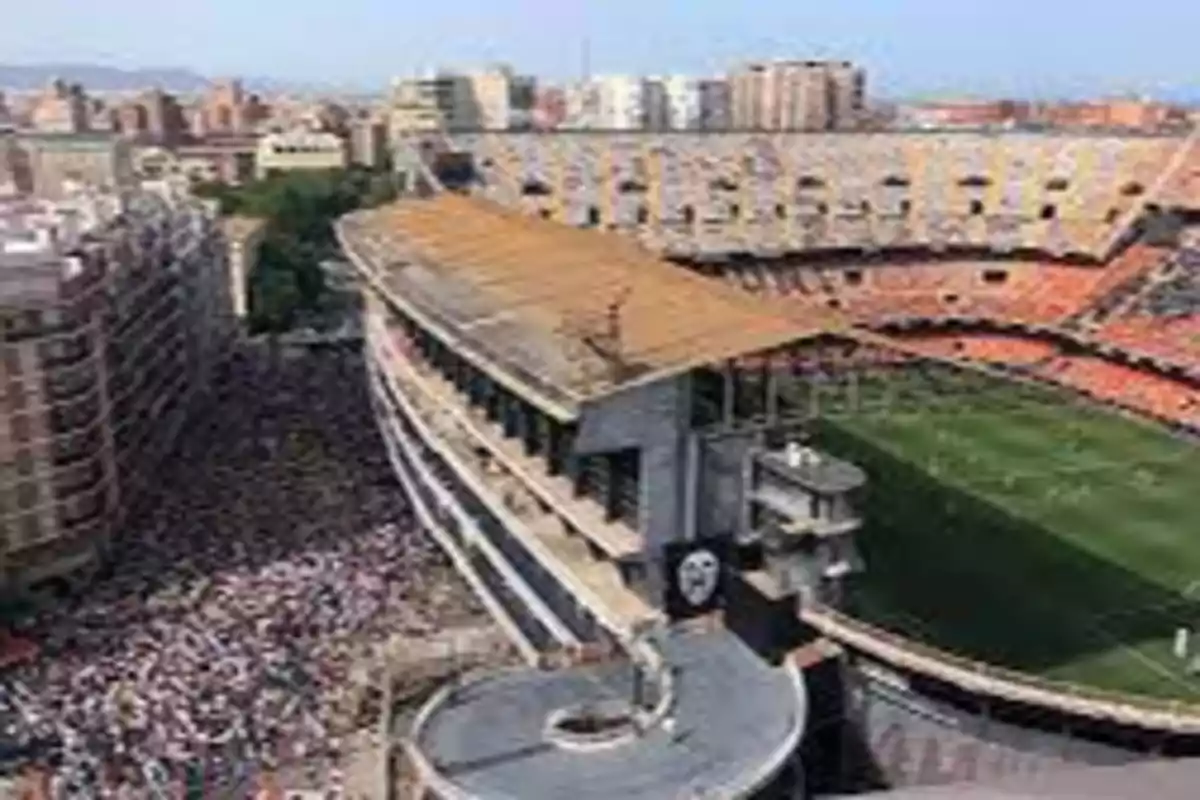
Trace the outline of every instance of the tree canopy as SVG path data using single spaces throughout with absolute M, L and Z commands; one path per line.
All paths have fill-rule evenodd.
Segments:
M 376 206 L 396 199 L 395 185 L 390 173 L 352 167 L 344 170 L 290 171 L 235 187 L 222 184 L 207 184 L 197 187 L 197 194 L 218 199 L 223 214 L 258 217 L 266 220 L 266 231 L 258 256 L 257 267 L 249 278 L 249 322 L 252 332 L 279 332 L 292 328 L 301 312 L 318 312 L 327 292 L 320 261 L 340 256 L 332 225 L 337 218 L 355 209 Z

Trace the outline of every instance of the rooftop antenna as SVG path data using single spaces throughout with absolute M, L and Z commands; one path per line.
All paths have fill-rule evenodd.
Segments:
M 623 334 L 622 329 L 621 313 L 632 292 L 630 287 L 624 286 L 614 295 L 612 300 L 606 305 L 602 321 L 595 318 L 564 321 L 562 331 L 574 339 L 603 362 L 603 379 L 620 381 L 628 367 L 624 359 L 622 343 Z

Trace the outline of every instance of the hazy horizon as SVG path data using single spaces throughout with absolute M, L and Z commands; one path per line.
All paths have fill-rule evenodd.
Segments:
M 906 0 L 902 5 L 856 0 L 809 8 L 774 1 L 742 4 L 665 0 L 655 4 L 616 0 L 555 5 L 537 0 L 453 0 L 407 7 L 378 0 L 344 0 L 338 3 L 209 1 L 203 6 L 180 7 L 143 0 L 113 0 L 92 6 L 73 0 L 44 0 L 12 7 L 0 32 L 0 52 L 8 64 L 82 64 L 123 68 L 187 69 L 209 77 L 235 75 L 370 91 L 384 87 L 394 77 L 432 66 L 463 67 L 499 62 L 551 79 L 574 78 L 582 73 L 586 41 L 590 73 L 720 74 L 739 61 L 773 57 L 850 59 L 867 67 L 873 95 L 900 97 L 943 95 L 1046 97 L 1144 94 L 1176 97 L 1197 90 L 1193 76 L 1200 75 L 1200 52 L 1190 40 L 1200 25 L 1200 5 L 1161 0 L 1110 8 L 1071 0 L 1056 3 L 958 4 L 945 0 Z

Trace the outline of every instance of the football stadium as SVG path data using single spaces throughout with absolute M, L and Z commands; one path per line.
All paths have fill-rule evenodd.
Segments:
M 628 387 L 686 366 L 692 411 L 710 402 L 725 426 L 711 437 L 749 437 L 769 451 L 788 443 L 864 476 L 841 483 L 861 522 L 812 582 L 773 571 L 770 536 L 747 549 L 743 532 L 770 529 L 763 491 L 747 471 L 735 513 L 707 497 L 733 466 L 715 445 L 699 458 L 700 488 L 684 487 L 684 527 L 736 543 L 725 564 L 769 606 L 799 585 L 799 632 L 765 632 L 742 617 L 734 582 L 724 588 L 725 623 L 751 641 L 788 639 L 808 685 L 805 748 L 850 761 L 845 742 L 821 741 L 826 715 L 855 720 L 883 783 L 924 783 L 1042 769 L 1049 762 L 1119 763 L 1148 755 L 1195 754 L 1200 730 L 1200 659 L 1192 638 L 1200 603 L 1200 499 L 1200 239 L 1192 226 L 1200 209 L 1198 137 L 1043 133 L 711 134 L 483 134 L 426 141 L 401 172 L 413 210 L 353 222 L 374 232 L 342 237 L 359 262 L 384 263 L 388 247 L 443 263 L 483 269 L 471 280 L 512 307 L 479 311 L 472 296 L 448 294 L 436 302 L 470 310 L 452 351 L 480 338 L 508 362 L 527 358 L 531 345 L 512 343 L 511 314 L 536 314 L 554 298 L 557 340 L 576 340 L 570 358 L 606 362 L 586 375 L 585 411 L 603 389 L 627 398 L 622 414 L 638 414 Z M 622 566 L 637 547 L 613 538 L 589 542 L 594 558 L 617 565 L 617 585 L 655 587 L 653 579 Z M 378 290 L 386 305 L 428 303 L 447 288 L 395 282 Z M 553 360 L 544 351 L 523 378 L 552 398 Z M 629 491 L 649 502 L 645 447 L 633 487 L 613 487 L 616 518 Z M 699 275 L 669 290 L 696 302 L 647 298 L 639 281 L 681 281 Z M 670 368 L 655 359 L 686 342 L 694 349 Z M 511 260 L 535 271 L 519 279 L 493 265 Z M 655 303 L 666 332 L 647 342 Z M 828 679 L 846 701 L 826 709 Z M 795 325 L 790 333 L 767 334 L 766 323 Z M 647 538 L 647 509 L 632 514 Z M 451 365 L 448 380 L 474 393 Z M 708 290 L 738 312 L 718 311 Z M 555 435 L 546 444 L 553 473 Z
M 1177 630 L 1193 626 L 1200 594 L 1200 543 L 1195 539 L 1200 452 L 1183 431 L 1199 425 L 1200 330 L 1186 300 L 1199 301 L 1194 251 L 1146 242 L 1164 207 L 1185 214 L 1194 144 L 1178 138 L 1127 139 L 913 134 L 909 136 L 685 137 L 613 136 L 501 137 L 478 143 L 488 191 L 539 215 L 627 232 L 704 273 L 724 278 L 799 314 L 841 311 L 851 323 L 883 330 L 917 352 L 988 367 L 933 376 L 880 372 L 854 398 L 828 390 L 820 436 L 830 450 L 872 467 L 861 547 L 868 566 L 848 606 L 864 621 L 950 651 L 1054 680 L 1184 702 L 1200 700 L 1192 665 L 1172 652 Z M 700 236 L 687 236 L 697 218 Z

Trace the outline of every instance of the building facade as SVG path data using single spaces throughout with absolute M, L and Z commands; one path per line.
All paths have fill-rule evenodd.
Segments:
M 605 75 L 567 86 L 565 94 L 565 118 L 563 127 L 576 130 L 603 130 L 622 131 L 649 130 L 662 131 L 671 129 L 671 107 L 670 92 L 663 80 L 631 75 Z
M 724 80 L 689 76 L 673 75 L 661 80 L 665 93 L 669 129 L 684 131 L 725 131 L 729 125 L 729 96 L 728 85 Z
M 730 81 L 733 128 L 741 130 L 786 131 L 820 131 L 853 129 L 860 123 L 865 107 L 865 72 L 849 62 L 801 61 L 774 61 L 747 64 L 732 73 Z
M 17 136 L 16 147 L 20 149 L 30 191 L 40 197 L 50 199 L 66 197 L 82 186 L 122 188 L 131 186 L 135 179 L 130 143 L 113 134 L 99 133 L 72 134 L 48 133 L 24 133 Z
M 88 99 L 83 87 L 78 84 L 69 85 L 57 79 L 34 100 L 30 114 L 30 126 L 38 132 L 56 134 L 69 134 L 80 133 L 88 130 Z
M 370 169 L 379 169 L 385 164 L 387 157 L 387 127 L 383 121 L 372 117 L 353 119 L 349 124 L 347 141 L 349 162 Z
M 103 558 L 113 528 L 152 497 L 153 468 L 172 446 L 198 393 L 202 392 L 234 331 L 224 241 L 212 208 L 162 185 L 135 194 L 89 191 L 56 201 L 11 198 L 0 209 L 0 289 L 3 408 L 0 419 L 0 590 L 10 592 L 58 581 L 68 584 Z
M 332 133 L 298 128 L 289 131 L 264 135 L 258 139 L 255 161 L 256 175 L 261 178 L 277 173 L 298 170 L 344 169 L 348 164 L 347 142 L 342 137 Z

